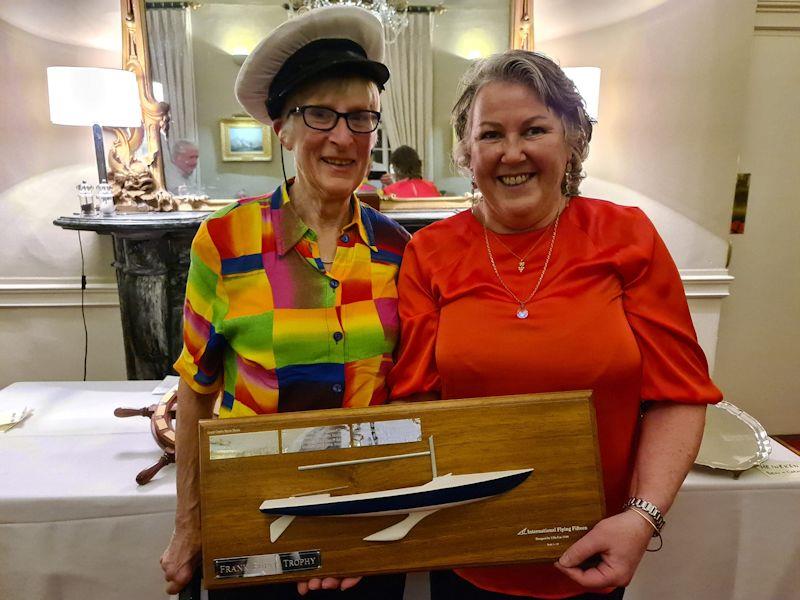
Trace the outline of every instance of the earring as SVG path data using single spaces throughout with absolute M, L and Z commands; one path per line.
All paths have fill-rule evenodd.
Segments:
M 579 170 L 575 169 L 574 159 L 571 158 L 569 162 L 567 163 L 563 179 L 562 192 L 566 195 L 573 195 L 577 190 L 577 186 L 581 179 Z

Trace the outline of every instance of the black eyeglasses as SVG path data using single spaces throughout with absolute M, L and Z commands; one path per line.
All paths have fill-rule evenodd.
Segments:
M 340 118 L 344 118 L 349 130 L 354 133 L 370 133 L 376 130 L 380 122 L 381 112 L 364 110 L 342 113 L 324 106 L 305 105 L 293 108 L 289 114 L 301 114 L 304 122 L 308 127 L 320 131 L 329 131 L 335 128 Z

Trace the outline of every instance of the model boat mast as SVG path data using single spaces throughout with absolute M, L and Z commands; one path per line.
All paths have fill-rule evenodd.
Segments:
M 342 466 L 386 461 L 425 456 L 431 455 L 431 463 L 432 479 L 437 477 L 437 470 L 434 445 L 433 436 L 428 436 L 429 450 L 417 452 L 360 459 L 349 460 L 298 466 L 298 470 L 302 471 Z

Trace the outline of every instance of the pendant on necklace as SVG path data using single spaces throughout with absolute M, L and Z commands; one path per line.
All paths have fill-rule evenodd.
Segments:
M 524 270 L 526 265 L 524 260 L 520 260 L 518 266 L 518 270 L 521 274 Z
M 522 319 L 526 319 L 528 316 L 528 311 L 525 307 L 525 306 L 521 304 L 516 314 L 517 318 Z

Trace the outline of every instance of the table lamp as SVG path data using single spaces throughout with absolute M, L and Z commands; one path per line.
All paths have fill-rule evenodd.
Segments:
M 61 67 L 55 66 L 47 68 L 50 117 L 52 123 L 61 125 L 84 126 L 92 126 L 98 172 L 100 182 L 107 181 L 106 164 L 101 127 L 140 127 L 142 123 L 142 114 L 135 74 L 129 71 L 118 69 L 83 67 Z

